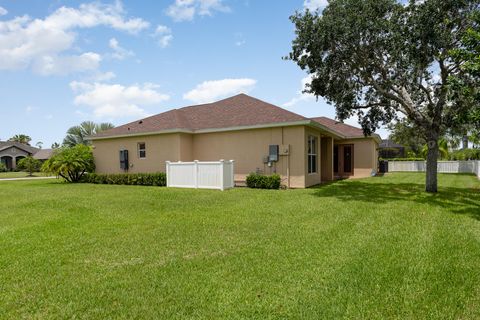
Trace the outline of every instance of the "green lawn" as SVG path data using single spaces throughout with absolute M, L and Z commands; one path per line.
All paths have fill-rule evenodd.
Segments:
M 69 184 L 48 180 L 2 182 L 0 186 L 0 319 L 30 318 L 139 319 L 235 319 L 246 318 L 269 319 L 324 319 L 343 318 L 384 319 L 469 319 L 480 318 L 480 183 L 475 177 L 466 175 L 440 175 L 440 192 L 436 195 L 422 193 L 424 174 L 392 174 L 387 176 L 353 181 L 343 181 L 313 189 L 276 191 L 239 188 L 227 191 L 173 189 L 154 187 Z
M 29 177 L 29 176 L 28 172 L 0 172 L 0 181 L 1 179 L 12 178 L 20 178 Z M 34 177 L 46 176 L 46 174 L 41 172 L 32 173 Z

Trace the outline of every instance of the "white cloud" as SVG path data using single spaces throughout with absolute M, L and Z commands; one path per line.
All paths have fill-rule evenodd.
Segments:
M 253 79 L 244 78 L 240 79 L 227 79 L 211 81 L 206 81 L 198 85 L 192 90 L 188 92 L 183 95 L 183 99 L 189 100 L 195 103 L 206 103 L 211 102 L 216 100 L 230 95 L 234 95 L 242 92 L 247 93 L 252 90 L 255 85 L 257 81 Z
M 4 15 L 8 14 L 8 11 L 4 8 L 0 6 L 0 16 L 4 16 Z
M 308 9 L 311 11 L 315 11 L 318 9 L 323 10 L 328 4 L 328 0 L 305 0 L 304 3 L 304 8 Z
M 173 37 L 171 29 L 167 27 L 162 25 L 158 25 L 155 31 L 154 35 L 158 40 L 158 45 L 163 48 L 167 47 L 173 39 Z
M 195 15 L 204 16 L 212 16 L 215 11 L 224 12 L 229 12 L 231 9 L 227 6 L 223 4 L 223 0 L 174 0 L 176 1 L 167 8 L 166 14 L 171 17 L 175 21 L 190 21 L 194 19 Z
M 93 115 L 98 118 L 138 117 L 144 117 L 149 115 L 142 107 L 146 106 L 160 103 L 169 99 L 169 96 L 158 91 L 158 85 L 147 83 L 140 85 L 135 84 L 130 86 L 125 86 L 118 84 L 90 83 L 73 81 L 69 84 L 73 91 L 77 94 L 74 100 L 75 105 L 82 105 L 89 106 L 93 111 Z
M 290 108 L 296 105 L 301 102 L 310 101 L 315 99 L 315 95 L 307 93 L 303 93 L 303 92 L 306 88 L 307 84 L 310 84 L 312 80 L 312 75 L 308 75 L 301 80 L 301 88 L 297 93 L 297 95 L 287 102 L 282 105 L 282 106 L 286 108 Z
M 116 75 L 114 72 L 108 71 L 110 72 L 103 72 L 105 73 L 99 72 L 97 72 L 92 78 L 95 82 L 99 82 L 108 81 L 113 79 L 117 76 Z
M 100 57 L 97 53 L 87 52 L 82 54 L 72 55 L 67 52 L 73 48 L 77 35 L 76 30 L 82 28 L 91 28 L 99 26 L 105 26 L 135 34 L 149 26 L 148 22 L 138 18 L 127 19 L 120 1 L 110 5 L 98 3 L 82 4 L 77 8 L 62 7 L 43 19 L 33 19 L 26 15 L 5 21 L 0 21 L 0 70 L 10 70 L 31 68 L 42 74 L 63 74 L 94 69 L 100 61 Z M 76 62 L 79 66 L 70 66 L 70 62 Z
M 132 56 L 135 54 L 133 52 L 121 47 L 117 39 L 113 38 L 112 37 L 109 41 L 109 47 L 114 51 L 111 55 L 112 58 L 119 60 L 123 60 L 128 57 Z
M 88 52 L 80 55 L 61 56 L 55 55 L 45 55 L 38 58 L 34 61 L 32 67 L 33 71 L 41 75 L 64 75 L 77 72 L 81 72 L 95 70 L 97 69 L 101 60 L 101 56 L 98 53 Z

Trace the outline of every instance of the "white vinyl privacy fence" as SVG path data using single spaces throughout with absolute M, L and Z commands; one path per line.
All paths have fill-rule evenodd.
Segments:
M 469 160 L 471 161 L 438 161 L 437 168 L 439 173 L 471 173 L 476 174 L 480 179 L 480 161 Z M 426 161 L 388 161 L 388 171 L 391 172 L 422 172 L 426 170 Z
M 167 187 L 193 188 L 217 189 L 222 190 L 228 189 L 234 187 L 234 161 L 232 160 L 227 161 L 223 160 L 217 161 L 198 161 L 196 160 L 192 162 L 174 162 L 166 161 Z

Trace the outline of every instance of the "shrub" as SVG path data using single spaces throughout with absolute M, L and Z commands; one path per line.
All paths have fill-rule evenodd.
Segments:
M 249 188 L 272 189 L 279 189 L 280 187 L 281 182 L 281 178 L 278 174 L 274 174 L 269 176 L 255 173 L 252 173 L 248 175 L 246 179 L 246 183 Z
M 131 185 L 154 186 L 166 186 L 166 173 L 135 173 L 113 174 L 103 174 L 89 173 L 84 175 L 80 181 L 84 183 L 101 184 Z
M 2 163 L 0 161 L 0 172 L 6 172 L 7 171 L 7 167 Z
M 17 165 L 18 170 L 24 170 L 28 172 L 31 177 L 34 172 L 35 172 L 39 171 L 42 165 L 41 161 L 33 158 L 34 157 L 29 156 L 20 160 Z
M 87 172 L 93 172 L 95 168 L 93 155 L 91 147 L 80 144 L 70 148 L 67 147 L 56 150 L 55 154 L 43 164 L 42 171 L 55 174 L 55 175 L 63 177 L 67 182 L 79 182 L 84 174 Z
M 457 150 L 450 154 L 450 160 L 480 160 L 480 149 L 463 149 L 461 150 Z

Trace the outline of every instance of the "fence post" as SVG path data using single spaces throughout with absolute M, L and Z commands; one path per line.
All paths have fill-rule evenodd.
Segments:
M 234 159 L 230 160 L 231 166 L 231 176 L 232 180 L 231 181 L 231 186 L 229 187 L 234 188 L 235 184 L 234 177 L 234 160 L 232 160 Z
M 220 189 L 223 191 L 225 189 L 224 174 L 224 166 L 225 162 L 224 159 L 220 159 L 220 169 L 221 167 L 220 173 L 220 177 L 221 185 Z
M 170 187 L 170 178 L 169 180 L 170 174 L 170 161 L 166 161 L 166 186 L 169 187 Z
M 198 165 L 198 160 L 194 160 L 194 185 L 197 190 L 198 188 L 198 172 L 199 174 Z

